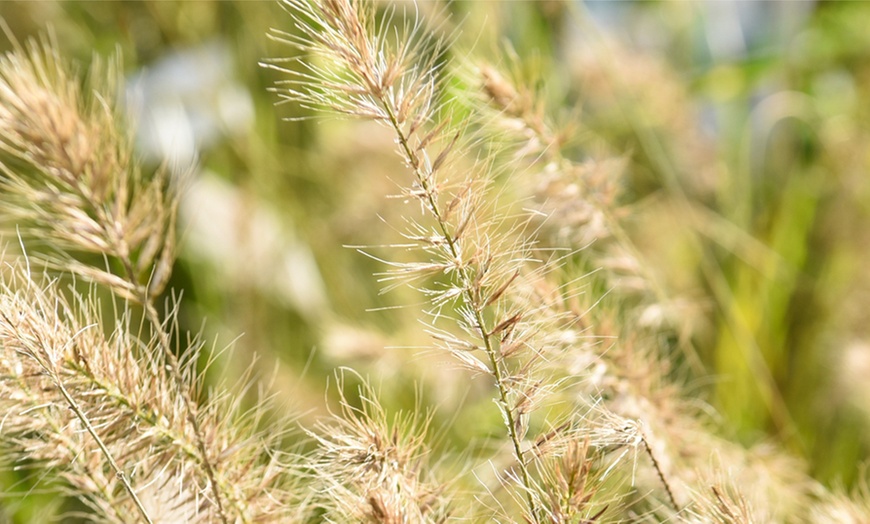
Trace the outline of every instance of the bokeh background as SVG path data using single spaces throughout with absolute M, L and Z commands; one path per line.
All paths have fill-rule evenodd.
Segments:
M 671 309 L 658 314 L 679 316 L 661 344 L 691 346 L 698 361 L 678 367 L 690 394 L 711 405 L 735 440 L 748 444 L 771 440 L 807 461 L 816 480 L 845 488 L 862 480 L 870 437 L 870 59 L 870 4 L 859 2 L 541 2 L 444 1 L 398 4 L 407 13 L 418 11 L 457 36 L 452 57 L 461 62 L 478 53 L 497 64 L 511 64 L 533 83 L 554 120 L 574 128 L 576 158 L 625 158 L 622 203 L 624 226 Z M 122 55 L 126 80 L 124 98 L 142 158 L 153 167 L 164 162 L 188 181 L 181 217 L 183 249 L 170 287 L 183 292 L 182 325 L 209 339 L 220 356 L 207 371 L 208 380 L 232 380 L 252 364 L 267 393 L 304 423 L 323 413 L 336 394 L 328 385 L 337 367 L 347 366 L 372 379 L 387 409 L 432 409 L 436 446 L 467 441 L 475 427 L 500 424 L 482 385 L 462 380 L 443 357 L 424 350 L 427 339 L 417 318 L 421 297 L 408 288 L 381 295 L 376 276 L 382 265 L 352 247 L 384 244 L 386 196 L 396 191 L 389 175 L 400 169 L 387 133 L 369 124 L 323 118 L 297 106 L 281 104 L 270 90 L 282 76 L 259 63 L 294 53 L 266 36 L 270 29 L 293 30 L 277 1 L 196 1 L 171 2 L 3 1 L 0 10 L 6 28 L 1 47 L 47 32 L 85 74 L 93 56 Z M 35 489 L 24 502 L 0 496 L 3 517 L 12 522 L 37 522 L 63 504 Z M 0 493 L 21 490 L 22 479 L 9 467 L 0 472 Z

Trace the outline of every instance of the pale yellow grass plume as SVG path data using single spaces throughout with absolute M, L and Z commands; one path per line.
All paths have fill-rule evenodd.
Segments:
M 30 43 L 0 58 L 0 186 L 5 196 L 0 203 L 0 217 L 7 232 L 21 233 L 31 251 L 46 257 L 62 270 L 70 270 L 88 279 L 107 286 L 124 298 L 144 302 L 162 292 L 168 280 L 175 254 L 175 224 L 177 201 L 174 185 L 163 169 L 146 176 L 135 159 L 131 139 L 120 115 L 116 99 L 119 90 L 117 62 L 106 67 L 95 57 L 87 81 L 81 82 L 73 68 L 59 57 L 56 44 L 46 39 Z M 82 254 L 105 256 L 115 260 L 119 269 L 109 270 L 107 264 L 85 264 L 73 257 Z
M 474 147 L 474 136 L 454 121 L 439 78 L 446 73 L 438 68 L 444 41 L 429 35 L 422 21 L 398 29 L 390 25 L 395 12 L 388 10 L 385 18 L 376 22 L 372 4 L 366 2 L 289 0 L 284 3 L 300 36 L 276 32 L 275 37 L 294 46 L 302 55 L 292 67 L 273 66 L 292 76 L 276 90 L 283 97 L 310 107 L 376 120 L 392 131 L 399 155 L 407 169 L 399 198 L 410 204 L 402 239 L 394 248 L 418 253 L 416 261 L 380 260 L 389 268 L 380 276 L 387 289 L 400 285 L 414 285 L 429 301 L 429 331 L 438 347 L 450 353 L 469 373 L 491 376 L 512 465 L 498 490 L 511 492 L 530 520 L 541 523 L 544 513 L 530 466 L 536 459 L 525 439 L 558 425 L 532 419 L 558 384 L 551 383 L 542 369 L 550 351 L 549 319 L 529 299 L 539 281 L 559 267 L 560 257 L 550 252 L 534 252 L 535 232 L 530 225 L 528 211 L 512 199 L 508 189 L 500 200 L 493 182 L 501 169 Z
M 154 521 L 250 522 L 270 518 L 275 511 L 289 511 L 279 487 L 287 469 L 277 467 L 267 453 L 272 438 L 264 439 L 255 429 L 265 405 L 243 416 L 242 397 L 214 392 L 205 403 L 195 366 L 202 347 L 197 343 L 182 344 L 174 328 L 174 309 L 164 318 L 154 305 L 168 282 L 175 259 L 175 223 L 177 203 L 175 184 L 163 169 L 146 176 L 134 156 L 132 142 L 114 100 L 119 90 L 117 64 L 105 70 L 95 57 L 88 80 L 82 83 L 73 67 L 59 58 L 56 44 L 46 39 L 17 47 L 0 60 L 0 221 L 7 232 L 17 234 L 32 261 L 106 287 L 123 300 L 112 321 L 105 324 L 93 299 L 98 293 L 93 287 L 85 297 L 70 289 L 72 303 L 67 303 L 57 283 L 37 284 L 17 265 L 3 285 L 2 344 L 4 402 L 8 401 L 4 432 L 18 451 L 58 469 L 74 491 L 86 497 L 101 518 L 111 521 Z M 141 305 L 146 324 L 130 327 L 127 303 Z
M 431 459 L 425 441 L 428 421 L 418 413 L 400 414 L 389 418 L 379 403 L 373 390 L 365 384 L 358 389 L 360 408 L 356 408 L 341 394 L 339 411 L 326 420 L 319 422 L 310 434 L 319 446 L 314 454 L 308 457 L 312 492 L 316 493 L 312 507 L 325 511 L 325 519 L 330 522 L 365 522 L 395 524 L 408 522 L 427 523 L 445 522 L 451 514 L 451 500 L 445 492 L 447 487 L 436 479 L 428 463 Z M 337 388 L 341 390 L 344 386 L 344 379 L 340 372 Z
M 198 428 L 190 423 L 185 405 L 161 357 L 157 340 L 138 338 L 138 328 L 122 308 L 113 324 L 102 321 L 96 301 L 77 295 L 69 302 L 56 281 L 31 280 L 27 270 L 16 264 L 6 271 L 0 289 L 0 405 L 4 446 L 13 461 L 56 470 L 66 483 L 65 489 L 85 502 L 94 512 L 92 519 L 108 522 L 213 522 L 217 521 L 246 522 L 270 520 L 277 511 L 288 512 L 283 486 L 285 470 L 266 454 L 273 437 L 266 437 L 255 430 L 261 409 L 245 415 L 238 399 L 217 398 L 200 407 Z M 198 388 L 194 365 L 199 346 L 192 346 L 180 368 L 190 397 Z M 203 450 L 207 453 L 214 475 L 205 473 Z M 214 492 L 222 496 L 224 516 L 210 494 Z M 201 449 L 196 430 L 204 437 Z
M 767 518 L 759 519 L 755 510 L 739 492 L 731 485 L 723 483 L 711 484 L 706 490 L 694 493 L 694 507 L 687 513 L 686 522 L 701 524 L 754 524 L 767 521 Z
M 809 510 L 807 520 L 811 522 L 851 524 L 865 524 L 870 521 L 870 490 L 866 481 L 862 480 L 851 493 L 841 489 L 835 489 L 828 492 L 819 489 L 818 500 Z

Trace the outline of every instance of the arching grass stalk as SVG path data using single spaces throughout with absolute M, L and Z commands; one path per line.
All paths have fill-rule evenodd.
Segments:
M 528 360 L 509 369 L 508 356 L 519 359 L 518 349 L 530 346 L 523 340 L 507 343 L 524 316 L 507 302 L 508 290 L 527 265 L 527 241 L 524 237 L 508 238 L 496 230 L 507 218 L 491 210 L 494 204 L 486 201 L 486 187 L 493 173 L 484 162 L 471 160 L 469 165 L 449 167 L 469 160 L 463 157 L 463 129 L 453 127 L 438 97 L 442 42 L 429 42 L 420 21 L 397 31 L 393 40 L 390 26 L 392 10 L 376 28 L 372 4 L 343 0 L 285 0 L 283 4 L 293 19 L 298 33 L 274 32 L 273 36 L 310 56 L 296 59 L 302 71 L 272 62 L 266 65 L 292 75 L 275 90 L 284 98 L 309 107 L 376 121 L 389 128 L 394 136 L 400 156 L 414 177 L 402 191 L 406 199 L 419 201 L 432 223 L 428 225 L 413 223 L 404 237 L 431 258 L 429 262 L 393 263 L 386 279 L 410 282 L 440 274 L 447 280 L 438 286 L 423 289 L 439 312 L 444 305 L 457 304 L 459 326 L 474 340 L 461 341 L 446 335 L 438 339 L 471 370 L 492 376 L 497 392 L 496 400 L 504 422 L 530 518 L 538 523 L 542 515 L 534 492 L 535 488 L 522 448 L 531 396 L 544 391 L 529 376 L 539 354 L 521 355 Z M 484 354 L 486 363 L 472 354 L 478 350 Z M 451 182 L 446 179 L 451 175 L 465 179 Z M 458 175 L 467 169 L 472 175 Z
M 473 319 L 483 343 L 484 350 L 489 360 L 489 368 L 498 391 L 498 404 L 504 418 L 513 449 L 521 474 L 523 484 L 527 491 L 526 496 L 531 515 L 537 515 L 536 502 L 531 492 L 532 482 L 525 460 L 514 412 L 509 403 L 508 390 L 501 364 L 501 360 L 494 337 L 500 330 L 489 328 L 485 318 L 486 304 L 480 303 L 480 293 L 475 293 L 475 283 L 466 265 L 461 263 L 462 255 L 458 247 L 459 238 L 450 232 L 450 227 L 437 203 L 437 195 L 430 181 L 430 176 L 426 176 L 421 168 L 422 164 L 409 145 L 408 140 L 389 105 L 384 101 L 384 109 L 395 132 L 408 165 L 413 169 L 416 180 L 422 191 L 425 204 L 436 223 L 453 259 L 457 261 L 457 269 L 456 273 L 459 286 L 462 290 L 464 303 L 473 310 Z M 495 297 L 490 297 L 486 302 L 491 302 Z

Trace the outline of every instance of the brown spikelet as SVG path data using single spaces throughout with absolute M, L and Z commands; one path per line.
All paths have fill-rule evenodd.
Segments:
M 319 1 L 289 0 L 285 2 L 302 36 L 279 33 L 275 37 L 332 66 L 321 67 L 300 59 L 311 75 L 281 69 L 291 76 L 287 89 L 276 89 L 282 96 L 305 105 L 379 120 L 393 133 L 398 151 L 410 175 L 401 193 L 419 202 L 425 214 L 412 222 L 404 238 L 419 243 L 422 262 L 385 262 L 391 269 L 381 277 L 393 287 L 398 284 L 416 284 L 433 306 L 429 313 L 437 320 L 443 310 L 456 310 L 456 328 L 465 335 L 446 334 L 451 330 L 432 325 L 438 345 L 452 354 L 464 369 L 491 376 L 495 386 L 496 404 L 501 412 L 517 472 L 510 487 L 535 521 L 542 517 L 523 442 L 533 412 L 552 389 L 536 375 L 543 359 L 539 349 L 550 345 L 537 337 L 553 319 L 541 317 L 529 304 L 525 289 L 555 267 L 533 256 L 534 234 L 529 233 L 527 212 L 489 193 L 496 175 L 491 160 L 472 148 L 469 127 L 452 122 L 448 113 L 439 110 L 434 95 L 439 89 L 440 64 L 429 56 L 439 58 L 442 49 L 437 41 L 424 57 L 418 41 L 386 38 L 394 33 L 377 25 L 367 4 L 349 0 Z M 415 37 L 426 32 L 420 24 L 404 30 Z M 385 74 L 385 64 L 401 64 L 400 73 Z M 340 81 L 354 86 L 340 91 L 328 88 Z M 411 87 L 419 90 L 412 104 L 405 101 Z M 406 60 L 409 56 L 422 57 L 416 64 Z

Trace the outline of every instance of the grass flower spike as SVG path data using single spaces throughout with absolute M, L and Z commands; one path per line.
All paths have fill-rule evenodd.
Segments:
M 459 363 L 473 373 L 491 376 L 495 390 L 495 402 L 502 416 L 515 470 L 505 476 L 526 507 L 527 518 L 539 523 L 544 518 L 538 495 L 539 487 L 528 466 L 534 459 L 525 440 L 530 428 L 530 417 L 552 388 L 538 374 L 549 348 L 542 327 L 552 321 L 543 318 L 528 296 L 534 292 L 535 282 L 559 266 L 559 257 L 534 251 L 534 232 L 530 230 L 528 212 L 495 199 L 491 188 L 498 169 L 490 160 L 476 158 L 469 129 L 453 122 L 439 78 L 443 73 L 438 66 L 443 48 L 441 41 L 428 35 L 419 20 L 395 32 L 390 25 L 391 14 L 376 25 L 371 3 L 347 1 L 312 2 L 291 0 L 284 3 L 302 37 L 277 32 L 275 37 L 296 47 L 302 54 L 301 72 L 274 64 L 292 77 L 276 91 L 286 99 L 311 107 L 374 120 L 386 126 L 394 135 L 398 153 L 409 173 L 399 198 L 418 203 L 423 211 L 421 218 L 411 221 L 398 248 L 415 250 L 424 258 L 411 262 L 383 262 L 390 268 L 381 277 L 391 287 L 402 284 L 416 285 L 431 303 L 429 330 L 437 346 L 453 354 Z M 442 327 L 439 318 L 453 318 L 454 326 Z
M 6 233 L 20 233 L 30 249 L 44 254 L 58 266 L 109 287 L 120 296 L 144 303 L 160 295 L 168 281 L 175 257 L 175 223 L 178 197 L 165 169 L 146 177 L 134 157 L 133 144 L 121 118 L 115 99 L 118 89 L 118 63 L 105 68 L 95 59 L 88 81 L 81 88 L 70 67 L 59 58 L 56 44 L 43 40 L 0 58 L 0 186 L 4 194 L 0 207 L 0 215 L 6 223 L 18 224 L 18 230 Z M 121 265 L 118 271 L 79 262 L 72 255 L 77 253 L 111 257 Z

